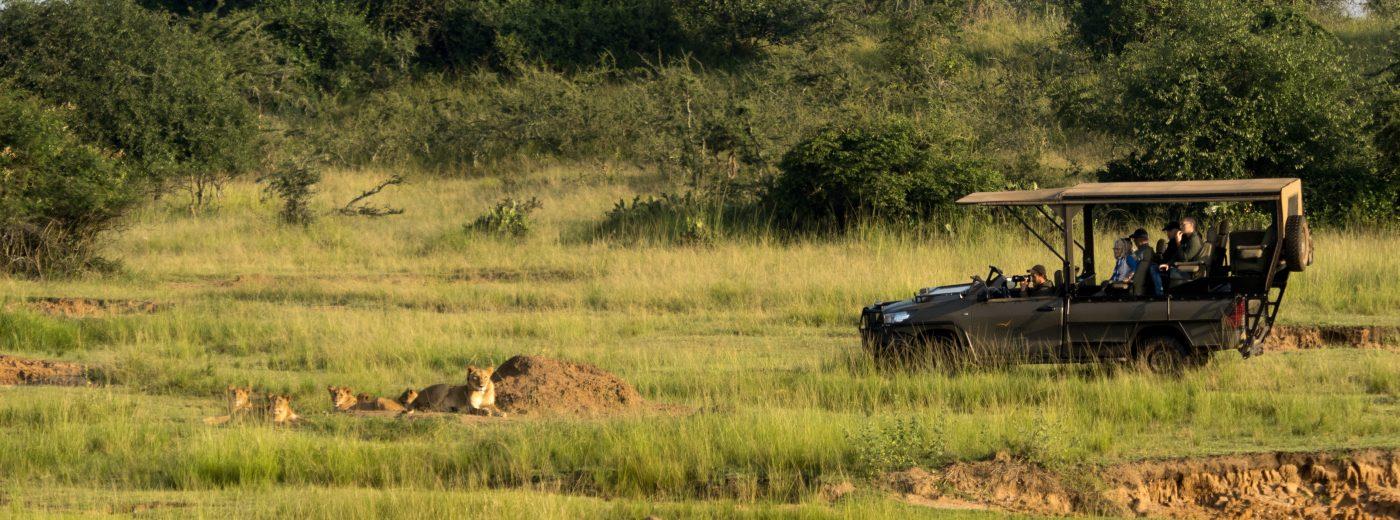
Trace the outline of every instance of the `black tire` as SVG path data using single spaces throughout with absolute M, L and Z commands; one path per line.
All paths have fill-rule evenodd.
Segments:
M 1299 215 L 1289 216 L 1286 224 L 1283 257 L 1288 269 L 1295 272 L 1301 272 L 1308 266 L 1312 264 L 1313 246 L 1309 227 L 1305 216 Z
M 1135 353 L 1138 366 L 1147 371 L 1160 374 L 1180 374 L 1183 370 L 1201 364 L 1200 356 L 1193 355 L 1180 341 L 1171 336 L 1152 336 L 1139 343 Z

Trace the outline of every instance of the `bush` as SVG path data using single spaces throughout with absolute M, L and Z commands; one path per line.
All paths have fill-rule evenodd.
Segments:
M 930 217 L 937 211 L 947 209 L 956 199 L 970 192 L 994 188 L 1004 183 L 1000 176 L 967 150 L 965 143 L 921 128 L 905 120 L 894 119 L 889 121 L 840 124 L 826 127 L 800 142 L 782 158 L 781 173 L 768 194 L 768 199 L 780 219 L 796 227 L 843 227 L 867 217 L 889 220 L 916 220 Z
M 315 185 L 319 183 L 322 177 L 320 170 L 311 161 L 304 159 L 292 159 L 284 162 L 281 166 L 259 179 L 264 185 L 264 199 L 276 198 L 280 200 L 282 206 L 279 212 L 279 218 L 284 223 L 303 226 L 308 225 L 315 220 L 315 215 L 311 210 L 310 201 L 315 192 Z
M 504 237 L 522 237 L 529 233 L 533 224 L 529 215 L 542 207 L 542 203 L 533 197 L 528 200 L 523 200 L 507 197 L 496 204 L 493 208 L 470 224 L 466 226 L 467 231 L 483 233 Z
M 304 54 L 310 65 L 308 73 L 320 87 L 331 92 L 359 92 L 385 86 L 407 71 L 408 65 L 414 57 L 415 41 L 406 35 L 387 35 L 371 25 L 364 9 L 348 2 L 323 1 L 278 0 L 264 5 L 262 15 L 267 22 L 266 30 L 281 41 Z
M 624 64 L 639 64 L 643 56 L 669 55 L 678 50 L 682 34 L 669 0 L 516 0 L 502 3 L 490 14 L 497 32 L 509 41 L 500 45 L 519 46 L 500 50 L 509 55 L 519 53 L 525 58 L 536 59 L 558 66 L 577 66 L 595 64 L 605 55 Z
M 1310 211 L 1320 220 L 1337 220 L 1346 216 L 1386 216 L 1396 187 L 1377 176 L 1374 151 L 1367 143 L 1362 105 L 1354 96 L 1355 75 L 1338 52 L 1338 41 L 1300 13 L 1286 8 L 1255 9 L 1216 7 L 1195 14 L 1191 22 L 1149 41 L 1130 45 L 1114 60 L 1115 72 L 1107 98 L 1120 100 L 1113 125 L 1136 140 L 1137 151 L 1111 164 L 1102 176 L 1107 180 L 1146 180 L 1269 177 L 1301 177 L 1307 185 Z
M 807 36 L 831 17 L 831 2 L 820 0 L 693 0 L 678 3 L 679 17 L 692 41 L 729 53 L 747 53 L 767 45 L 793 42 Z
M 594 230 L 594 237 L 628 241 L 634 241 L 643 237 L 659 239 L 673 244 L 698 245 L 710 244 L 717 238 L 711 222 L 711 216 L 724 213 L 724 209 L 716 203 L 707 203 L 689 192 L 683 195 L 663 194 L 659 197 L 635 198 L 629 203 L 624 200 L 618 201 Z
M 0 271 L 36 275 L 60 274 L 88 267 L 95 259 L 93 250 L 94 238 L 114 225 L 135 199 L 135 186 L 118 160 L 94 146 L 84 143 L 67 128 L 64 110 L 44 107 L 38 100 L 13 90 L 0 88 L 0 179 L 0 241 Z
M 255 155 L 255 115 L 230 79 L 230 70 L 219 49 L 210 41 L 171 21 L 170 15 L 145 10 L 129 0 L 60 1 L 8 1 L 0 11 L 0 76 L 52 103 L 76 106 L 73 124 L 80 137 L 119 152 L 135 163 L 132 172 L 157 182 L 208 172 L 240 172 L 251 166 Z

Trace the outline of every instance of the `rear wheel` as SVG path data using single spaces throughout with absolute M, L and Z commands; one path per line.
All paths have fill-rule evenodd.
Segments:
M 1139 366 L 1145 370 L 1155 373 L 1164 374 L 1179 374 L 1186 369 L 1198 367 L 1204 365 L 1209 359 L 1208 355 L 1191 351 L 1177 339 L 1171 336 L 1153 336 L 1143 341 L 1139 346 L 1136 352 L 1136 360 Z

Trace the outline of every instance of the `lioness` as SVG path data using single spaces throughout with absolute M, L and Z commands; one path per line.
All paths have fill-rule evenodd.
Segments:
M 208 417 L 204 419 L 204 422 L 211 425 L 227 423 L 242 414 L 253 409 L 253 405 L 251 397 L 252 391 L 251 387 L 240 387 L 229 385 L 226 391 L 226 397 L 228 414 L 220 416 Z
M 412 403 L 411 410 L 446 412 L 463 412 L 471 414 L 503 417 L 507 415 L 495 406 L 495 390 L 494 383 L 491 379 L 492 369 L 467 366 L 467 384 L 462 386 L 443 384 L 436 384 L 423 389 Z
M 340 411 L 358 410 L 363 411 L 403 411 L 406 409 L 400 403 L 390 399 L 379 397 L 374 397 L 366 393 L 355 395 L 351 388 L 330 386 L 328 390 L 335 408 Z
M 417 399 L 419 395 L 418 391 L 408 387 L 400 396 L 397 400 L 400 405 L 407 409 L 411 409 L 413 404 Z
M 275 424 L 280 425 L 298 421 L 302 418 L 293 411 L 290 405 L 290 397 L 286 395 L 270 395 L 267 399 L 267 403 L 265 408 L 262 413 Z

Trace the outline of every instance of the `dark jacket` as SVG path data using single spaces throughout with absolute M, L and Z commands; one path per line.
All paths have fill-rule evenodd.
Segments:
M 1191 262 L 1204 261 L 1204 243 L 1198 232 L 1189 234 L 1183 234 L 1179 249 L 1180 258 L 1174 261 L 1183 262 Z

